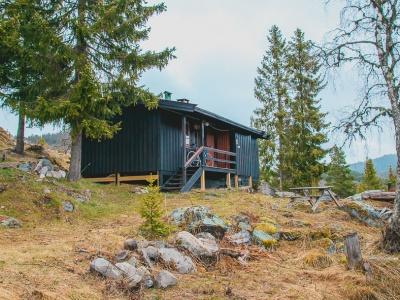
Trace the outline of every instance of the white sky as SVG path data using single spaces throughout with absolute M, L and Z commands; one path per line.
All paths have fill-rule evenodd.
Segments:
M 306 33 L 306 37 L 317 42 L 322 41 L 326 33 L 336 27 L 339 21 L 339 7 L 333 5 L 325 6 L 324 0 L 252 0 L 248 1 L 236 0 L 165 0 L 168 11 L 149 20 L 152 30 L 150 40 L 144 43 L 144 47 L 155 50 L 170 46 L 175 46 L 177 59 L 171 62 L 167 68 L 162 71 L 149 71 L 143 77 L 142 82 L 156 94 L 166 90 L 173 92 L 173 98 L 186 98 L 206 109 L 248 125 L 252 112 L 258 104 L 253 95 L 255 71 L 266 48 L 266 35 L 269 28 L 275 24 L 279 26 L 285 35 L 289 37 L 296 28 L 300 28 Z M 357 72 L 350 69 L 342 72 L 332 85 L 328 86 L 322 94 L 322 109 L 330 113 L 329 120 L 334 123 L 343 113 L 344 108 L 355 103 L 360 92 L 360 86 Z M 372 158 L 385 154 L 395 152 L 393 127 L 387 125 L 383 133 L 372 133 L 367 144 L 359 141 L 346 150 L 348 162 L 364 160 L 367 155 Z M 15 134 L 17 125 L 17 118 L 6 111 L 0 111 L 0 125 Z M 27 129 L 27 134 L 38 133 L 39 129 Z M 45 127 L 44 132 L 56 130 L 51 127 Z M 331 137 L 332 142 L 338 139 L 336 135 Z M 150 4 L 159 2 L 151 0 Z

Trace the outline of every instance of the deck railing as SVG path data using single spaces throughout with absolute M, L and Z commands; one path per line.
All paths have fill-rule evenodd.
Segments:
M 228 169 L 232 169 L 232 165 L 235 165 L 234 169 L 236 169 L 236 153 L 228 151 L 207 147 L 203 146 L 196 150 L 197 151 L 192 150 L 187 154 L 194 153 L 187 158 L 185 165 L 185 169 L 192 166 L 212 167 L 217 168 Z

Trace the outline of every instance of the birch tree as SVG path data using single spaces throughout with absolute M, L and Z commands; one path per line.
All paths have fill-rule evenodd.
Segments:
M 400 101 L 399 97 L 400 79 L 400 0 L 344 0 L 344 7 L 341 14 L 342 20 L 339 28 L 332 32 L 330 42 L 325 45 L 323 53 L 328 67 L 337 68 L 346 63 L 350 63 L 358 67 L 365 83 L 363 96 L 358 105 L 346 118 L 342 119 L 338 127 L 343 129 L 350 141 L 358 137 L 365 138 L 369 128 L 376 126 L 380 127 L 382 118 L 388 118 L 392 120 L 395 130 L 396 149 L 398 158 L 397 173 L 397 179 L 400 175 Z M 396 196 L 393 216 L 383 234 L 383 248 L 390 252 L 400 252 L 400 181 L 397 180 Z

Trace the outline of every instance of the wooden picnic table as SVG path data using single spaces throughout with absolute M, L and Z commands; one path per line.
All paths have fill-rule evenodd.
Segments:
M 316 210 L 320 202 L 323 195 L 328 194 L 332 200 L 336 203 L 336 205 L 340 208 L 341 206 L 338 201 L 331 189 L 333 187 L 331 186 L 323 186 L 319 187 L 300 187 L 290 188 L 291 191 L 298 195 L 291 197 L 291 202 L 290 200 L 289 204 L 293 203 L 296 199 L 302 198 L 308 201 L 310 203 L 313 213 Z M 313 190 L 314 191 L 318 191 L 318 195 L 312 195 Z

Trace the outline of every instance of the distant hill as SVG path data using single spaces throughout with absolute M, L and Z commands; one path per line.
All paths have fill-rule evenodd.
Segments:
M 386 178 L 389 167 L 392 166 L 393 170 L 397 169 L 396 168 L 397 162 L 397 156 L 394 154 L 389 154 L 373 159 L 373 163 L 378 175 L 381 177 Z M 361 175 L 364 171 L 364 166 L 365 162 L 356 162 L 358 163 L 350 164 L 349 166 L 351 170 L 355 173 L 361 173 Z

